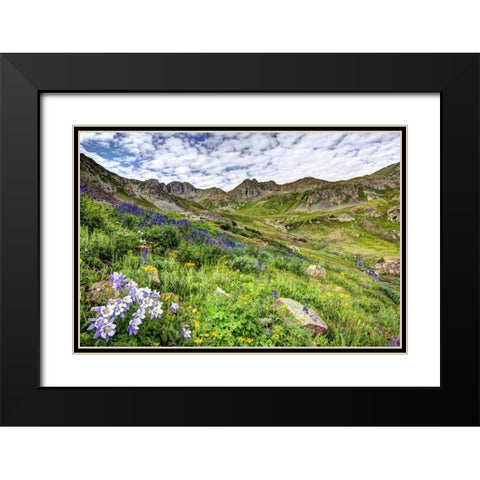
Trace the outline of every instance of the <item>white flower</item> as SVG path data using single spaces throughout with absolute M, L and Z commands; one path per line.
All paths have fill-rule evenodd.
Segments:
M 231 295 L 225 292 L 225 291 L 218 287 L 217 288 L 215 292 L 215 294 L 228 297 Z

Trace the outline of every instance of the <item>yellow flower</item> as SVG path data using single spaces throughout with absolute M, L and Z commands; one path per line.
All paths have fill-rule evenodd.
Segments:
M 80 264 L 81 263 L 84 261 L 80 258 L 79 262 L 80 260 Z
M 198 311 L 195 307 L 192 311 L 192 313 L 197 313 Z
M 325 294 L 329 297 L 332 297 L 334 295 L 330 292 L 328 292 Z
M 253 341 L 253 339 L 252 338 L 248 338 L 246 339 L 247 343 L 251 344 Z
M 218 335 L 219 334 L 215 331 L 212 332 L 212 337 L 217 337 Z
M 343 272 L 341 272 L 341 275 L 344 276 L 346 274 Z
M 342 298 L 349 298 L 349 295 L 347 294 L 341 293 L 338 295 Z
M 159 347 L 160 344 L 158 343 L 153 343 L 154 348 L 155 347 Z
M 200 322 L 198 320 L 194 320 L 194 327 L 197 328 L 200 326 Z
M 158 273 L 158 270 L 154 267 L 149 265 L 145 267 L 144 266 L 144 271 L 148 272 L 157 273 Z
M 200 334 L 201 337 L 207 337 L 207 338 L 211 335 L 207 333 Z
M 195 341 L 196 344 L 201 344 L 203 341 L 203 339 L 201 338 L 196 338 Z
M 185 267 L 189 268 L 194 266 L 195 264 L 192 262 L 185 262 L 184 264 L 184 268 Z
M 276 334 L 273 334 L 271 338 L 275 340 L 275 339 L 279 339 L 279 335 L 275 333 Z
M 244 337 L 238 337 L 239 342 L 240 341 L 244 341 L 245 340 Z
M 230 333 L 228 333 L 224 336 L 228 337 L 232 337 L 232 334 Z

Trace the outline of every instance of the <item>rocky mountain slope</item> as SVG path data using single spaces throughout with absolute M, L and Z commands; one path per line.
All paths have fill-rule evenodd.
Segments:
M 107 170 L 82 153 L 80 159 L 80 182 L 87 187 L 97 199 L 115 203 L 119 201 L 134 201 L 145 206 L 152 206 L 164 211 L 177 211 L 210 209 L 235 210 L 244 208 L 261 207 L 275 211 L 280 207 L 282 211 L 322 211 L 361 204 L 379 198 L 399 196 L 400 186 L 400 163 L 393 164 L 372 174 L 343 181 L 331 182 L 310 177 L 281 185 L 273 181 L 260 182 L 255 179 L 246 179 L 231 191 L 226 192 L 218 188 L 199 189 L 187 182 L 172 182 L 167 184 L 154 179 L 143 181 L 124 178 Z

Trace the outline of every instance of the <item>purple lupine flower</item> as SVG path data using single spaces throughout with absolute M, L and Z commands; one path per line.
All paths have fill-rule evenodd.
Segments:
M 172 313 L 176 314 L 179 310 L 179 305 L 176 303 L 172 303 L 169 309 Z
M 126 278 L 122 273 L 114 272 L 110 277 L 110 281 L 113 285 L 116 292 L 117 291 L 124 287 L 123 286 L 127 279 Z
M 278 295 L 276 290 L 272 290 L 272 293 L 271 291 L 272 296 L 276 299 L 278 298 Z

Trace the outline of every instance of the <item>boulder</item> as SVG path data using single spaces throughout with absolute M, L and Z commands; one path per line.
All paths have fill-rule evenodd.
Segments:
M 319 314 L 300 303 L 292 299 L 286 298 L 279 298 L 274 305 L 275 310 L 285 305 L 288 313 L 290 313 L 296 321 L 301 323 L 309 329 L 313 335 L 320 335 L 326 333 L 328 327 Z
M 350 222 L 354 220 L 354 217 L 353 217 L 348 214 L 343 214 L 338 216 L 338 221 L 343 222 Z
M 311 265 L 307 268 L 306 272 L 309 277 L 316 278 L 326 278 L 326 270 L 323 268 L 315 265 Z
M 377 273 L 395 276 L 399 276 L 401 272 L 401 266 L 400 262 L 381 262 L 383 263 L 379 263 L 375 264 L 374 269 Z

